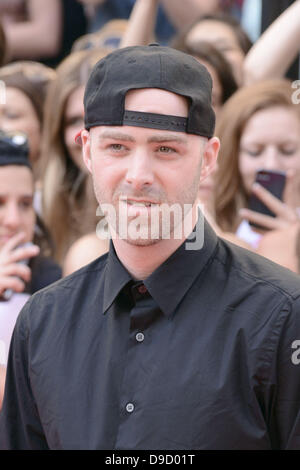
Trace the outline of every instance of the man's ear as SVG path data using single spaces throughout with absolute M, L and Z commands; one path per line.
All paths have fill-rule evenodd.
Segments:
M 218 155 L 220 147 L 220 142 L 218 138 L 217 137 L 213 137 L 206 142 L 205 145 L 203 153 L 203 158 L 201 171 L 200 182 L 202 181 L 210 174 L 215 170 L 217 162 Z
M 81 131 L 81 136 L 82 148 L 83 160 L 89 172 L 92 173 L 91 154 L 91 145 L 90 132 L 85 129 Z

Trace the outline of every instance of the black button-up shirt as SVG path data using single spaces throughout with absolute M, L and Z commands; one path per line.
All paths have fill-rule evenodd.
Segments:
M 263 449 L 300 448 L 300 351 L 300 295 L 300 282 L 298 276 L 262 258 L 218 238 L 207 223 L 204 235 L 204 247 L 198 251 L 186 250 L 184 244 L 144 281 L 134 282 L 117 257 L 111 245 L 110 252 L 77 272 L 34 295 L 24 308 L 18 319 L 11 344 L 4 404 L 1 413 L 0 448 L 19 449 Z

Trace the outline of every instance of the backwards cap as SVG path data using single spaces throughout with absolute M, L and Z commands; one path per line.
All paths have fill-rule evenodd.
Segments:
M 148 46 L 137 46 L 118 49 L 99 61 L 94 67 L 87 84 L 84 97 L 85 119 L 85 127 L 88 131 L 92 127 L 105 125 L 112 126 L 126 125 L 184 132 L 209 138 L 213 137 L 215 125 L 215 115 L 211 103 L 212 81 L 207 69 L 191 56 L 180 51 L 167 47 L 152 44 Z M 190 104 L 188 118 L 183 117 L 131 111 L 125 110 L 125 100 L 126 94 L 130 89 L 157 88 L 169 91 L 189 99 Z
M 0 130 L 0 166 L 17 165 L 26 166 L 31 169 L 31 166 L 29 160 L 29 149 L 27 137 L 21 133 L 8 133 Z

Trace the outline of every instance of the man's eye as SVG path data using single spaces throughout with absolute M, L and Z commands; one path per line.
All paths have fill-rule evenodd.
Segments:
M 125 146 L 121 144 L 111 144 L 109 145 L 109 149 L 111 149 L 113 151 L 119 152 L 125 150 Z
M 170 154 L 171 153 L 175 153 L 176 151 L 175 149 L 167 146 L 160 146 L 158 149 L 158 151 L 162 153 L 166 153 Z

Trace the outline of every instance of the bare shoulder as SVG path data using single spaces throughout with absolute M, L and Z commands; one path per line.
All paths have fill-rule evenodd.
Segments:
M 100 239 L 97 236 L 94 232 L 83 236 L 74 242 L 67 252 L 63 265 L 63 275 L 66 276 L 70 274 L 84 266 L 107 252 L 109 248 L 109 241 Z

